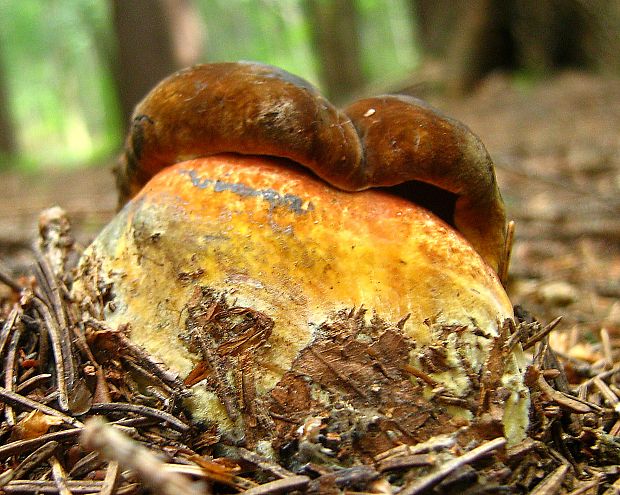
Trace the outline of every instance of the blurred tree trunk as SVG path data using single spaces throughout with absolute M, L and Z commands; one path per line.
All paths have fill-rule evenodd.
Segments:
M 341 102 L 361 88 L 365 82 L 361 65 L 361 56 L 359 42 L 359 15 L 355 0 L 305 0 L 303 4 L 307 20 L 310 26 L 312 43 L 319 62 L 319 74 L 325 94 L 336 103 Z
M 457 21 L 459 12 L 463 12 L 469 0 L 411 0 L 410 3 L 413 8 L 414 14 L 417 19 L 417 36 L 422 50 L 427 56 L 438 57 L 442 57 L 445 53 L 445 49 L 453 33 L 451 31 Z
M 117 83 L 123 121 L 127 126 L 134 107 L 156 83 L 184 65 L 194 63 L 200 52 L 203 36 L 202 23 L 190 0 L 112 0 L 113 19 L 118 43 L 117 56 L 114 72 Z
M 10 109 L 8 93 L 6 85 L 6 81 L 4 73 L 4 67 L 2 63 L 0 63 L 0 154 L 12 154 L 17 151 L 15 130 Z
M 470 90 L 483 77 L 489 72 L 497 68 L 514 68 L 514 58 L 513 48 L 509 34 L 505 30 L 506 18 L 509 14 L 506 8 L 507 2 L 499 2 L 495 0 L 469 0 L 466 7 L 460 11 L 455 24 L 450 31 L 452 39 L 450 43 L 446 45 L 444 55 L 447 67 L 446 80 L 450 92 L 458 93 Z
M 204 51 L 206 40 L 206 26 L 196 5 L 194 0 L 160 0 L 163 2 L 167 17 L 171 26 L 171 30 L 174 54 L 177 65 L 184 67 L 192 65 L 199 61 Z
M 458 0 L 451 2 L 444 0 L 413 0 L 420 41 L 426 57 L 444 60 L 445 78 L 449 89 L 455 92 L 469 91 L 486 74 L 497 69 L 520 69 L 540 74 L 567 67 L 592 68 L 600 67 L 602 58 L 606 53 L 609 60 L 617 60 L 617 56 L 609 57 L 609 36 L 602 38 L 596 33 L 620 33 L 620 14 L 618 2 L 570 0 Z M 620 48 L 617 41 L 614 48 Z
M 596 69 L 604 73 L 612 74 L 616 76 L 620 75 L 620 34 L 620 1 L 616 0 L 611 1 L 607 0 L 590 0 L 587 2 L 582 2 L 585 12 L 585 17 L 590 20 L 589 25 L 595 28 L 590 30 L 587 46 L 589 50 L 589 54 L 594 61 Z

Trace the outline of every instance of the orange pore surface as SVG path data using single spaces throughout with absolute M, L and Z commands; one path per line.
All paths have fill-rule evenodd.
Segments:
M 199 274 L 198 283 L 234 290 L 243 298 L 261 300 L 279 311 L 284 307 L 307 322 L 320 323 L 333 310 L 363 306 L 394 322 L 410 313 L 409 335 L 424 340 L 419 331 L 425 321 L 476 323 L 486 327 L 512 315 L 511 305 L 495 274 L 460 234 L 421 207 L 379 189 L 350 193 L 338 190 L 286 160 L 226 154 L 183 162 L 162 171 L 150 181 L 129 206 L 134 225 L 158 225 L 158 241 L 152 245 L 156 259 L 174 269 L 165 277 L 178 277 L 178 272 Z
M 336 190 L 308 172 L 284 160 L 227 154 L 179 163 L 160 172 L 118 213 L 83 254 L 74 290 L 90 298 L 94 288 L 107 287 L 111 304 L 105 305 L 104 318 L 112 328 L 125 328 L 130 339 L 185 380 L 206 357 L 191 343 L 195 331 L 204 332 L 205 342 L 218 342 L 217 328 L 202 323 L 216 311 L 213 300 L 224 300 L 227 305 L 259 312 L 274 325 L 257 337 L 259 345 L 241 359 L 252 358 L 252 375 L 258 398 L 278 386 L 296 361 L 316 342 L 333 336 L 322 324 L 332 322 L 332 332 L 346 319 L 337 311 L 363 307 L 392 325 L 409 315 L 401 330 L 408 338 L 410 364 L 418 367 L 429 345 L 444 348 L 447 366 L 429 372 L 434 380 L 459 397 L 476 397 L 471 373 L 482 373 L 498 333 L 498 322 L 513 316 L 511 304 L 497 277 L 461 235 L 422 208 L 379 190 L 351 193 Z M 510 425 L 505 428 L 508 438 L 522 438 L 527 424 L 527 391 L 521 383 L 519 351 L 506 357 L 505 380 L 511 394 L 504 404 Z M 228 412 L 214 391 L 198 382 L 187 400 L 194 417 L 216 422 L 226 428 L 233 426 Z M 227 360 L 222 372 L 233 379 L 241 360 Z M 235 326 L 224 337 L 233 342 L 246 331 Z M 372 334 L 361 331 L 355 338 L 370 345 Z M 463 419 L 471 413 L 456 407 L 451 413 Z

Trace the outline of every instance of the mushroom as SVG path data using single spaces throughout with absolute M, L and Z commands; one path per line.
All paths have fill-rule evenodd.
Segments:
M 307 435 L 305 424 L 338 438 L 361 457 L 374 455 L 391 445 L 423 440 L 489 419 L 513 443 L 523 438 L 527 425 L 528 394 L 521 375 L 523 359 L 518 345 L 503 346 L 513 308 L 497 276 L 504 236 L 504 212 L 490 160 L 482 144 L 467 128 L 414 99 L 390 96 L 360 100 L 341 113 L 306 82 L 274 67 L 241 63 L 204 65 L 182 71 L 163 81 L 138 105 L 118 176 L 122 203 L 132 198 L 83 254 L 76 290 L 84 298 L 104 285 L 111 288 L 104 315 L 111 327 L 129 324 L 129 338 L 182 377 L 193 393 L 185 402 L 196 421 L 215 424 L 224 439 L 279 451 L 292 441 L 316 443 L 317 450 L 298 449 L 295 462 L 307 462 L 310 450 L 320 457 L 326 448 L 323 435 Z
M 221 63 L 196 66 L 179 72 L 162 81 L 135 109 L 132 126 L 118 176 L 121 204 L 131 197 L 159 170 L 184 160 L 226 152 L 283 157 L 302 165 L 333 186 L 346 191 L 355 191 L 388 186 L 395 192 L 436 212 L 459 230 L 492 268 L 498 271 L 504 248 L 506 225 L 504 206 L 496 182 L 492 160 L 480 140 L 464 125 L 443 115 L 418 99 L 402 96 L 386 96 L 360 100 L 341 111 L 330 104 L 309 83 L 278 68 L 254 63 Z

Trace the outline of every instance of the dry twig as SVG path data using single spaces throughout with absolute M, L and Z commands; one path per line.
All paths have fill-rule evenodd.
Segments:
M 163 467 L 164 463 L 157 459 L 152 453 L 111 426 L 100 418 L 93 418 L 88 420 L 81 436 L 80 441 L 84 448 L 97 451 L 105 458 L 111 461 L 117 461 L 122 469 L 130 469 L 135 472 L 144 484 L 150 487 L 157 493 L 164 495 L 177 495 L 181 493 L 189 495 L 204 495 L 210 492 L 205 485 L 192 482 L 187 478 L 168 471 Z
M 536 487 L 531 493 L 531 495 L 552 495 L 557 494 L 565 478 L 569 468 L 568 464 L 563 464 L 550 474 L 540 483 Z
M 14 407 L 20 407 L 31 410 L 38 410 L 46 414 L 57 417 L 61 419 L 70 426 L 77 427 L 84 426 L 81 422 L 75 418 L 69 416 L 53 408 L 6 389 L 7 388 L 0 387 L 0 398 L 4 402 Z
M 493 440 L 486 442 L 466 453 L 439 466 L 437 470 L 421 478 L 414 481 L 403 488 L 398 495 L 414 495 L 424 491 L 438 483 L 452 472 L 460 468 L 505 446 L 506 442 L 506 438 L 500 437 Z
M 147 417 L 153 418 L 163 422 L 178 431 L 183 432 L 188 432 L 191 427 L 174 416 L 163 411 L 147 406 L 123 403 L 100 403 L 91 405 L 91 412 L 106 412 L 110 413 L 119 412 L 125 412 L 132 413 Z
M 308 484 L 311 478 L 301 475 L 297 475 L 295 476 L 279 479 L 242 492 L 245 495 L 274 495 L 283 493 L 287 493 L 298 490 L 303 490 Z

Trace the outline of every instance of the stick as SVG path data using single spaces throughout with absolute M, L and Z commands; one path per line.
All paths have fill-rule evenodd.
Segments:
M 553 320 L 542 329 L 535 334 L 526 341 L 523 345 L 523 350 L 527 350 L 541 340 L 547 335 L 559 324 L 562 319 L 562 315 Z
M 54 441 L 49 441 L 37 449 L 25 458 L 15 469 L 13 473 L 13 479 L 18 479 L 22 478 L 52 455 L 58 446 L 58 442 Z
M 146 406 L 124 403 L 100 403 L 91 405 L 91 412 L 128 412 L 137 414 L 144 416 L 155 418 L 166 423 L 178 431 L 183 432 L 188 432 L 191 427 L 174 416 L 170 414 L 160 410 Z
M 14 392 L 16 391 L 17 372 L 18 360 L 18 346 L 22 331 L 22 325 L 15 325 L 13 334 L 7 350 L 5 362 L 5 367 L 4 371 L 5 375 L 4 384 L 7 390 Z M 15 414 L 12 407 L 7 404 L 4 411 L 8 426 L 15 426 L 16 422 Z
M 542 374 L 540 374 L 537 381 L 538 388 L 561 408 L 577 414 L 586 414 L 594 410 L 587 404 L 585 404 L 573 397 L 571 397 L 553 388 L 547 383 Z
M 242 495 L 269 495 L 283 493 L 287 493 L 298 490 L 301 490 L 307 486 L 310 481 L 309 477 L 301 475 L 294 475 L 296 476 L 276 480 L 242 492 Z
M 9 456 L 19 454 L 32 448 L 34 448 L 51 440 L 57 440 L 62 441 L 78 435 L 82 429 L 76 428 L 74 429 L 61 431 L 45 434 L 37 438 L 29 440 L 22 440 L 13 442 L 0 446 L 0 459 L 3 459 Z
M 54 481 L 44 481 L 16 480 L 3 487 L 3 491 L 7 493 L 36 494 L 58 494 L 58 487 Z M 102 481 L 67 481 L 67 488 L 74 494 L 91 494 L 97 492 L 102 485 Z
M 160 363 L 159 363 L 141 347 L 129 340 L 123 331 L 119 329 L 117 330 L 111 328 L 103 321 L 92 318 L 88 318 L 83 323 L 96 331 L 111 333 L 119 341 L 119 345 L 126 349 L 127 354 L 135 358 L 143 368 L 152 373 L 159 378 L 172 389 L 176 390 L 185 388 L 182 381 L 177 374 L 167 369 Z
M 562 464 L 535 487 L 533 491 L 530 492 L 530 495 L 551 495 L 559 493 L 561 485 L 565 478 L 568 471 L 569 465 Z
M 414 455 L 400 456 L 387 459 L 379 463 L 377 467 L 378 471 L 382 473 L 386 471 L 406 469 L 408 468 L 422 466 L 429 466 L 434 464 L 436 460 L 436 456 L 428 454 L 416 454 Z
M 81 427 L 84 425 L 80 421 L 46 405 L 23 396 L 9 390 L 3 387 L 0 387 L 0 399 L 4 402 L 14 407 L 22 407 L 28 409 L 35 409 L 45 414 L 61 418 L 63 421 L 71 426 L 77 427 Z
M 81 445 L 86 449 L 99 451 L 104 458 L 113 461 L 117 461 L 122 470 L 129 469 L 135 471 L 139 478 L 156 493 L 163 495 L 204 495 L 210 492 L 204 484 L 194 483 L 184 476 L 169 472 L 163 468 L 164 463 L 157 459 L 150 451 L 117 430 L 100 418 L 92 418 L 87 421 L 80 438 Z
M 72 495 L 72 493 L 69 489 L 67 483 L 67 479 L 65 471 L 56 457 L 52 456 L 49 460 L 49 462 L 52 468 L 52 476 L 57 487 L 58 493 L 61 495 Z
M 52 375 L 48 373 L 43 373 L 33 376 L 22 382 L 17 386 L 16 392 L 21 394 L 22 393 L 29 388 L 34 385 L 38 385 L 42 381 L 50 379 Z
M 412 483 L 405 486 L 399 493 L 399 495 L 416 495 L 437 484 L 455 470 L 480 458 L 504 446 L 507 440 L 503 437 L 499 437 L 487 442 L 457 458 L 451 460 L 445 463 L 436 471 L 420 478 L 416 480 Z
M 266 471 L 270 472 L 279 478 L 289 478 L 296 475 L 292 472 L 254 452 L 241 447 L 237 449 L 238 455 L 244 460 L 249 462 Z
M 119 469 L 119 465 L 118 461 L 110 461 L 107 468 L 106 473 L 101 490 L 100 489 L 99 495 L 112 495 L 116 486 L 118 482 L 120 472 Z
M 12 333 L 14 327 L 21 317 L 21 308 L 15 303 L 11 312 L 5 322 L 0 333 L 0 356 L 2 356 Z
M 59 397 L 58 401 L 60 408 L 64 411 L 70 411 L 67 384 L 67 370 L 65 364 L 65 357 L 63 351 L 63 345 L 62 343 L 64 336 L 47 305 L 38 298 L 36 296 L 33 301 L 37 311 L 41 316 L 44 319 L 52 345 L 56 369 L 56 378 L 58 387 Z

